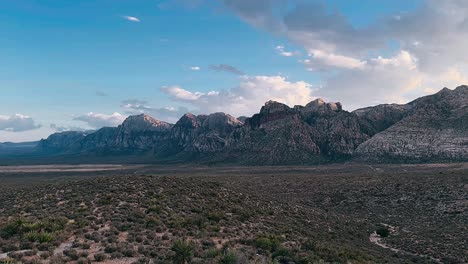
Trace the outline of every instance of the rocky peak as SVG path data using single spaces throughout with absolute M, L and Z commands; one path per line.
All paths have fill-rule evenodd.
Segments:
M 274 101 L 270 100 L 261 108 L 260 113 L 261 114 L 270 114 L 280 112 L 286 112 L 291 111 L 291 108 L 288 106 L 284 104 Z
M 338 102 L 332 102 L 328 103 L 324 100 L 321 98 L 319 98 L 307 104 L 304 108 L 304 110 L 309 111 L 336 111 L 342 111 L 342 104 Z
M 207 129 L 212 130 L 221 128 L 225 128 L 227 126 L 234 127 L 242 125 L 242 122 L 241 122 L 234 117 L 228 114 L 222 113 L 215 113 L 207 116 L 203 123 L 203 127 Z
M 181 117 L 175 125 L 175 127 L 193 128 L 197 128 L 201 125 L 197 117 L 191 113 L 186 113 Z
M 147 131 L 149 130 L 154 131 L 158 131 L 169 130 L 172 126 L 172 125 L 168 123 L 163 121 L 157 120 L 148 115 L 144 114 L 130 116 L 122 123 L 121 127 L 123 130 L 130 131 Z

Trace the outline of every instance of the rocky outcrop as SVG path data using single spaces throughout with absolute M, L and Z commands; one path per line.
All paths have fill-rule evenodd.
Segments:
M 356 156 L 361 160 L 377 162 L 424 162 L 447 161 L 461 161 L 468 160 L 468 86 L 461 86 L 454 90 L 444 89 L 436 94 L 418 99 L 403 107 L 408 109 L 403 119 L 387 129 L 379 133 L 358 147 L 356 151 Z
M 370 131 L 369 132 L 374 134 L 382 131 L 386 129 L 395 124 L 401 120 L 407 115 L 409 110 L 411 109 L 411 105 L 386 104 L 373 107 L 369 107 L 356 110 L 353 113 L 357 115 L 362 121 L 367 123 L 369 127 Z
M 229 151 L 231 155 L 239 158 L 244 161 L 256 164 L 303 164 L 343 160 L 350 157 L 358 145 L 370 138 L 360 120 L 357 115 L 342 110 L 341 103 L 327 103 L 320 98 L 304 106 L 296 106 L 292 108 L 280 103 L 271 101 L 266 103 L 262 108 L 259 113 L 246 120 L 244 126 L 234 132 L 231 136 Z
M 227 138 L 234 130 L 242 125 L 242 123 L 230 115 L 223 113 L 216 113 L 208 115 L 200 115 L 196 116 L 192 114 L 185 114 L 174 126 L 171 132 L 171 140 L 174 142 L 175 148 L 179 149 L 181 152 L 195 154 L 219 152 L 225 148 L 227 143 Z
M 285 105 L 277 102 L 269 101 L 262 108 L 259 114 L 253 116 L 245 121 L 245 125 L 234 131 L 229 138 L 229 147 L 227 151 L 229 159 L 235 159 L 242 163 L 253 164 L 265 164 L 269 165 L 280 164 L 302 164 L 316 161 L 317 163 L 320 158 L 320 149 L 311 138 L 312 130 L 301 118 L 299 113 Z

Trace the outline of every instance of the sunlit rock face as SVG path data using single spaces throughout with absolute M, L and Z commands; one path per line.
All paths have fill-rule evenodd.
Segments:
M 420 98 L 403 107 L 407 109 L 403 119 L 359 146 L 355 155 L 361 159 L 371 161 L 386 162 L 390 161 L 401 162 L 424 162 L 468 160 L 468 86 L 461 86 L 454 90 L 444 89 L 436 94 Z

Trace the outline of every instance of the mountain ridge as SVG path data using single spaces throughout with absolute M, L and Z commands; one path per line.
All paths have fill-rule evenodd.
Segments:
M 70 154 L 103 156 L 121 154 L 154 156 L 154 161 L 175 160 L 182 162 L 190 162 L 200 160 L 211 162 L 229 162 L 258 165 L 309 164 L 349 161 L 380 162 L 419 162 L 461 160 L 468 160 L 468 86 L 460 86 L 453 90 L 443 89 L 437 93 L 419 98 L 406 104 L 386 104 L 358 109 L 352 112 L 345 111 L 339 102 L 327 102 L 319 98 L 303 106 L 290 107 L 279 102 L 269 101 L 252 117 L 241 117 L 242 121 L 228 114 L 218 113 L 203 115 L 185 114 L 174 124 L 157 120 L 145 114 L 128 117 L 120 126 L 113 128 L 104 128 L 89 134 L 74 132 L 56 133 L 38 143 L 37 151 L 43 153 Z

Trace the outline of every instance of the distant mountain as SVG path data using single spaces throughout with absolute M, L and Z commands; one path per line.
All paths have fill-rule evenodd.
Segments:
M 0 143 L 0 156 L 7 155 L 12 155 L 28 153 L 33 153 L 36 149 L 37 146 L 39 142 L 37 141 L 33 141 L 35 142 L 30 142 L 16 143 L 10 142 Z
M 404 105 L 391 104 L 365 108 L 350 112 L 343 110 L 341 103 L 328 103 L 321 99 L 315 100 L 304 106 L 291 107 L 274 101 L 267 102 L 258 113 L 249 118 L 245 117 L 238 119 L 224 113 L 205 115 L 184 114 L 175 125 L 154 119 L 147 115 L 130 116 L 120 126 L 113 128 L 105 128 L 91 132 L 67 132 L 54 134 L 37 145 L 36 151 L 45 155 L 71 155 L 83 157 L 92 156 L 96 158 L 123 155 L 139 156 L 143 155 L 153 161 L 236 163 L 258 165 L 301 164 L 310 164 L 356 160 L 371 162 L 416 162 L 468 160 L 468 86 L 461 86 L 454 90 L 445 89 L 434 95 L 423 97 Z

